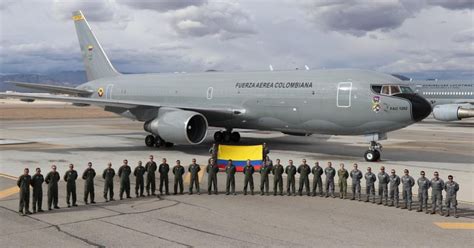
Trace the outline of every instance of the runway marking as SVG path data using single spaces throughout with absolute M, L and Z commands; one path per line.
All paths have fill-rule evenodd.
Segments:
M 18 178 L 19 177 L 12 176 L 7 174 L 1 173 L 0 172 L 0 177 L 9 178 L 7 179 L 17 180 Z
M 451 229 L 462 230 L 460 229 L 467 230 L 474 230 L 474 223 L 460 222 L 434 222 L 434 224 L 443 229 Z
M 2 191 L 0 191 L 0 199 L 2 199 L 14 194 L 18 193 L 19 191 L 19 187 L 15 186 L 10 188 L 9 188 Z

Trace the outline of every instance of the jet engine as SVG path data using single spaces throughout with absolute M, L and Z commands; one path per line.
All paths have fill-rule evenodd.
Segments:
M 177 109 L 160 108 L 157 118 L 148 121 L 144 123 L 144 130 L 158 136 L 167 142 L 171 142 L 177 144 L 199 144 L 205 139 L 208 127 L 208 123 L 205 117 L 201 114 L 196 112 Z
M 474 109 L 465 108 L 461 105 L 451 104 L 446 104 L 444 105 L 438 105 L 434 107 L 433 112 L 435 119 L 442 121 L 453 121 L 460 120 L 464 118 L 467 118 L 474 117 Z

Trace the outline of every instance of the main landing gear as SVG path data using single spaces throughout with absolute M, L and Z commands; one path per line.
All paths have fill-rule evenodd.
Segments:
M 232 132 L 231 130 L 227 130 L 225 131 L 218 131 L 214 133 L 214 141 L 217 143 L 237 143 L 239 142 L 241 137 L 239 132 Z
M 160 137 L 156 135 L 157 136 L 151 135 L 147 135 L 145 138 L 145 143 L 147 147 L 161 147 L 163 146 L 169 148 L 174 146 L 174 144 L 170 142 L 167 142 Z
M 380 148 L 381 150 L 382 146 L 381 144 L 376 142 L 377 141 L 371 141 L 370 143 L 369 150 L 366 151 L 364 155 L 365 160 L 369 162 L 379 161 L 381 157 Z

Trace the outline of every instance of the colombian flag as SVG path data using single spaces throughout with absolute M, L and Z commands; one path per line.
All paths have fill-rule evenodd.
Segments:
M 242 172 L 247 160 L 250 159 L 251 163 L 254 167 L 256 171 L 261 167 L 263 159 L 263 145 L 240 146 L 224 145 L 219 145 L 218 148 L 217 161 L 219 168 L 225 168 L 229 159 L 232 159 L 235 167 L 236 165 L 236 171 Z

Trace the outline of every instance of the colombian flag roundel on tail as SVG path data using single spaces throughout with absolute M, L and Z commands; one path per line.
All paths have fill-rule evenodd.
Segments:
M 225 168 L 229 159 L 232 159 L 235 167 L 236 165 L 236 171 L 242 172 L 243 168 L 246 164 L 246 160 L 250 159 L 251 163 L 257 171 L 262 165 L 263 157 L 263 145 L 240 146 L 226 145 L 219 145 L 218 148 L 217 161 L 219 168 Z

